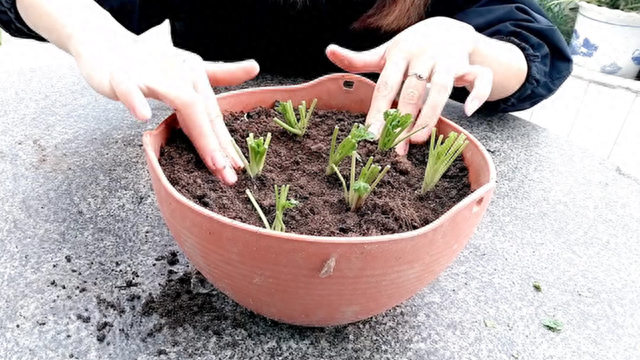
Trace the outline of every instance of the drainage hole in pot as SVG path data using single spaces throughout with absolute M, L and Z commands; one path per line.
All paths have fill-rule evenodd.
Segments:
M 485 198 L 483 197 L 479 199 L 478 199 L 474 205 L 473 210 L 472 208 L 472 213 L 475 213 L 480 210 Z
M 345 80 L 343 83 L 343 88 L 347 90 L 351 90 L 353 89 L 355 84 L 354 81 L 349 80 Z

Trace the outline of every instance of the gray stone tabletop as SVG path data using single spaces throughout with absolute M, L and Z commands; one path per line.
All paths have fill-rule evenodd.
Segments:
M 99 97 L 85 84 L 70 58 L 47 47 L 43 60 L 15 61 L 14 55 L 0 50 L 0 359 L 471 359 L 640 359 L 640 182 L 545 130 L 510 115 L 465 118 L 459 105 L 451 102 L 444 113 L 477 136 L 492 153 L 499 175 L 495 196 L 478 231 L 458 258 L 436 281 L 405 303 L 372 319 L 337 328 L 313 329 L 283 325 L 252 314 L 200 281 L 174 243 L 157 209 L 141 147 L 142 132 L 155 126 L 171 112 L 161 103 L 153 102 L 154 119 L 148 124 L 136 122 L 121 104 Z M 554 317 L 566 324 L 561 332 L 548 331 L 541 322 Z M 265 77 L 248 84 L 254 86 L 288 81 Z M 541 283 L 542 293 L 533 289 L 534 281 Z M 589 141 L 598 146 L 596 133 Z

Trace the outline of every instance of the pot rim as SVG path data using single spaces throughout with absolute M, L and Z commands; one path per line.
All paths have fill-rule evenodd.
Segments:
M 496 187 L 496 169 L 492 158 L 486 149 L 472 134 L 453 122 L 441 116 L 438 122 L 445 122 L 457 132 L 463 132 L 467 135 L 467 139 L 477 147 L 487 161 L 489 168 L 489 181 L 474 191 L 432 222 L 418 229 L 400 233 L 383 235 L 350 237 L 343 236 L 337 237 L 308 235 L 294 233 L 280 232 L 244 223 L 227 217 L 207 209 L 195 203 L 180 193 L 168 180 L 159 163 L 159 158 L 155 154 L 151 145 L 151 140 L 153 136 L 166 130 L 171 131 L 175 129 L 167 129 L 172 121 L 176 121 L 176 114 L 173 113 L 159 124 L 155 129 L 143 132 L 143 147 L 149 164 L 159 175 L 159 179 L 161 183 L 173 197 L 196 212 L 225 224 L 268 237 L 273 237 L 281 239 L 305 242 L 330 243 L 376 243 L 415 237 L 428 232 L 446 222 L 447 218 L 452 214 L 462 209 L 470 203 L 480 201 Z M 267 86 L 243 89 L 227 92 L 216 97 L 219 99 L 267 89 L 273 90 L 283 90 L 300 89 L 312 86 L 324 81 L 332 80 L 336 78 L 347 79 L 351 77 L 376 85 L 372 81 L 358 75 L 337 73 L 326 75 L 304 83 L 295 85 Z
M 578 14 L 591 20 L 615 26 L 636 28 L 640 28 L 640 12 L 632 12 L 600 6 L 584 1 L 579 1 L 578 4 L 579 5 Z

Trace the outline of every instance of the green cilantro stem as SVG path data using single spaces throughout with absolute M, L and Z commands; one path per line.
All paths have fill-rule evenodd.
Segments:
M 469 143 L 464 134 L 459 134 L 455 132 L 450 132 L 445 142 L 442 144 L 443 135 L 440 135 L 436 144 L 436 138 L 437 130 L 433 127 L 431 135 L 430 149 L 422 187 L 421 193 L 424 194 L 433 189 L 444 174 Z
M 367 198 L 383 178 L 389 170 L 391 166 L 387 166 L 383 169 L 377 164 L 373 164 L 373 157 L 370 157 L 365 166 L 363 167 L 357 180 L 355 178 L 357 154 L 353 151 L 352 156 L 349 188 L 345 181 L 345 180 L 339 170 L 335 165 L 331 165 L 342 183 L 345 200 L 350 207 L 350 211 L 354 212 L 361 208 Z
M 280 186 L 280 192 L 277 185 L 275 185 L 276 212 L 274 223 L 272 225 L 272 230 L 283 232 L 287 230 L 283 220 L 283 215 L 285 210 L 296 206 L 300 203 L 292 199 L 287 199 L 288 194 L 289 190 L 289 185 Z
M 422 130 L 429 126 L 428 124 L 423 126 L 400 138 L 399 138 L 409 127 L 413 123 L 411 114 L 405 114 L 401 115 L 397 109 L 389 109 L 383 114 L 385 122 L 385 124 L 382 130 L 378 143 L 378 150 L 383 151 L 387 151 L 395 147 L 402 142 Z
M 254 207 L 258 213 L 266 229 L 271 229 L 271 228 L 267 219 L 264 213 L 253 195 L 249 189 L 246 189 L 246 193 Z
M 555 332 L 560 332 L 562 331 L 564 327 L 564 323 L 560 320 L 556 319 L 546 319 L 542 321 L 542 324 L 549 330 Z
M 334 173 L 334 167 L 337 167 L 345 158 L 353 153 L 357 153 L 357 148 L 360 141 L 367 140 L 373 140 L 375 136 L 374 134 L 368 131 L 369 125 L 365 126 L 358 124 L 354 124 L 348 136 L 336 147 L 338 133 L 339 129 L 338 126 L 335 127 L 332 138 L 328 165 L 326 171 L 326 175 L 330 175 Z
M 317 103 L 317 99 L 314 99 L 309 109 L 307 110 L 306 101 L 302 101 L 298 107 L 300 120 L 297 120 L 292 101 L 280 102 L 276 109 L 284 117 L 284 121 L 274 117 L 274 122 L 286 130 L 300 137 L 304 136 L 308 126 L 309 120 L 314 110 Z
M 244 155 L 242 151 L 234 140 L 232 138 L 232 145 L 243 163 L 248 174 L 253 178 L 254 178 L 260 175 L 263 169 L 266 159 L 266 155 L 271 139 L 271 133 L 267 133 L 266 140 L 263 138 L 254 139 L 254 133 L 250 133 L 247 139 L 247 143 L 249 151 L 249 161 Z
M 284 210 L 300 205 L 297 201 L 292 199 L 287 199 L 289 189 L 289 185 L 280 186 L 280 190 L 276 184 L 275 186 L 276 213 L 274 221 L 272 225 L 270 225 L 264 213 L 253 195 L 249 189 L 245 191 L 251 202 L 258 213 L 266 229 L 282 232 L 286 232 L 286 227 L 284 223 Z

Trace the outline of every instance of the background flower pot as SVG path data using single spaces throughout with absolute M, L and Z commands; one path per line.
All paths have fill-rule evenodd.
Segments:
M 596 71 L 631 79 L 635 79 L 640 69 L 640 14 L 609 9 L 584 2 L 579 2 L 579 9 L 571 42 L 571 52 L 575 64 Z
M 439 131 L 446 133 L 453 130 L 465 133 L 471 141 L 462 154 L 469 171 L 469 180 L 474 192 L 433 223 L 423 228 L 407 233 L 375 237 L 347 238 L 312 237 L 289 233 L 280 233 L 237 222 L 207 210 L 190 201 L 175 190 L 164 175 L 158 161 L 161 148 L 173 130 L 179 126 L 173 114 L 153 131 L 144 134 L 143 141 L 146 157 L 159 207 L 166 224 L 187 257 L 203 275 L 221 291 L 245 307 L 261 315 L 290 324 L 313 326 L 326 326 L 350 323 L 376 315 L 408 299 L 432 281 L 454 260 L 470 238 L 481 220 L 491 199 L 495 185 L 495 169 L 489 154 L 476 139 L 452 122 L 441 118 L 438 125 Z M 222 111 L 247 111 L 260 106 L 271 107 L 278 100 L 291 99 L 295 104 L 317 98 L 319 108 L 367 112 L 375 84 L 360 76 L 336 73 L 302 85 L 241 90 L 219 96 L 218 100 Z

